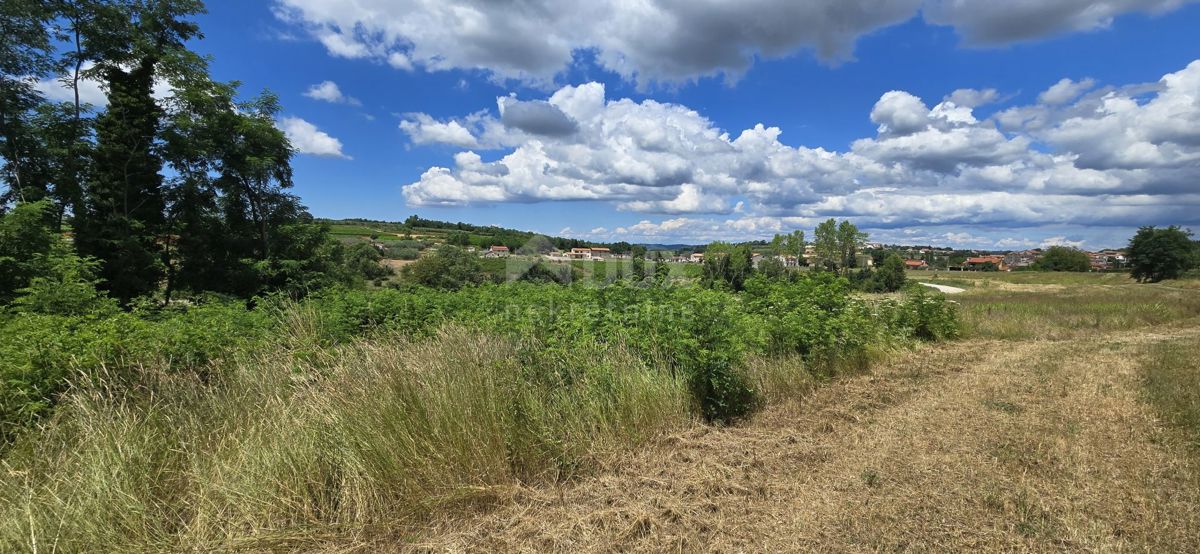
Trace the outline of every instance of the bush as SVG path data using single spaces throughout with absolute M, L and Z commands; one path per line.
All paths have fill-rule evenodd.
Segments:
M 412 283 L 445 290 L 455 290 L 464 286 L 483 282 L 485 278 L 479 257 L 458 247 L 443 244 L 435 253 L 426 256 L 407 266 L 403 270 L 405 278 Z
M 901 257 L 893 253 L 886 258 L 883 263 L 875 273 L 873 280 L 875 283 L 875 289 L 879 292 L 895 292 L 901 290 L 904 286 L 906 282 L 905 266 L 904 261 Z
M 18 294 L 19 290 L 28 286 L 34 278 L 47 276 L 52 270 L 48 265 L 52 249 L 62 240 L 51 229 L 47 223 L 53 208 L 49 201 L 18 203 L 10 213 L 0 213 L 0 305 L 12 301 Z
M 393 259 L 406 260 L 415 260 L 419 258 L 420 254 L 418 250 L 414 248 L 400 248 L 398 249 L 393 249 L 389 250 L 389 254 Z
M 904 301 L 900 303 L 887 305 L 880 311 L 883 316 L 891 321 L 890 326 L 897 332 L 925 341 L 937 341 L 957 338 L 961 332 L 961 327 L 955 307 L 941 294 L 927 291 L 922 287 L 913 287 Z
M 360 242 L 348 247 L 344 255 L 345 265 L 348 272 L 357 278 L 370 281 L 390 275 L 393 271 L 389 267 L 382 265 L 382 256 L 379 250 L 371 243 Z
M 1063 246 L 1050 246 L 1033 265 L 1033 269 L 1041 271 L 1063 271 L 1086 272 L 1091 269 L 1090 259 L 1087 254 L 1077 249 Z
M 264 311 L 248 311 L 239 303 L 215 303 L 182 310 L 151 313 L 133 313 L 105 310 L 84 314 L 51 314 L 27 312 L 0 319 L 0 383 L 4 384 L 0 398 L 0 445 L 7 443 L 23 429 L 49 415 L 72 379 L 77 382 L 103 374 L 122 378 L 132 376 L 140 367 L 154 367 L 171 372 L 186 372 L 207 379 L 212 370 L 210 363 L 243 350 L 261 346 L 269 335 L 269 318 Z

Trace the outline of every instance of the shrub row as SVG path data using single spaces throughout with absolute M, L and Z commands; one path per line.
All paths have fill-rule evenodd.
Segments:
M 601 344 L 628 348 L 642 360 L 686 381 L 698 410 L 710 421 L 735 419 L 753 409 L 758 396 L 740 373 L 747 353 L 777 356 L 800 355 L 813 367 L 828 373 L 862 358 L 868 350 L 914 339 L 933 340 L 953 337 L 958 329 L 954 312 L 936 295 L 913 294 L 903 301 L 866 302 L 852 295 L 847 281 L 828 274 L 815 274 L 790 282 L 757 278 L 747 281 L 745 293 L 683 288 L 646 288 L 619 283 L 605 287 L 564 287 L 522 283 L 477 286 L 451 292 L 420 288 L 368 291 L 331 290 L 311 296 L 294 309 L 279 310 L 284 301 L 266 299 L 251 311 L 239 303 L 215 302 L 180 310 L 64 316 L 31 314 L 9 315 L 0 321 L 0 438 L 6 442 L 19 430 L 45 416 L 72 376 L 90 376 L 102 369 L 119 375 L 123 369 L 150 365 L 170 371 L 192 371 L 204 376 L 220 367 L 214 361 L 285 338 L 293 355 L 303 358 L 310 350 L 346 343 L 365 334 L 387 332 L 413 337 L 430 336 L 449 322 L 537 345 L 528 351 L 551 357 Z M 301 322 L 281 322 L 284 314 L 307 313 Z M 291 331 L 282 335 L 277 331 L 286 324 Z

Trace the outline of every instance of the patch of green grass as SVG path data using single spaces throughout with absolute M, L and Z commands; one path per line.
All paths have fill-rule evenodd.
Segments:
M 990 409 L 1013 415 L 1021 413 L 1025 410 L 1023 407 L 1017 404 L 1008 401 L 997 399 L 987 399 L 983 401 L 984 406 Z
M 1040 291 L 974 290 L 952 298 L 961 305 L 961 314 L 968 336 L 1009 340 L 1048 339 L 1053 340 L 1068 339 L 1114 331 L 1129 330 L 1170 323 L 1200 316 L 1200 295 L 1188 291 L 1145 285 L 1131 285 L 1115 287 L 1072 286 L 1059 290 Z
M 1193 338 L 1157 344 L 1149 349 L 1142 364 L 1145 389 L 1149 400 L 1166 422 L 1182 430 L 1192 446 L 1200 453 L 1200 339 Z
M 332 224 L 334 225 L 330 225 L 330 234 L 336 236 L 340 235 L 361 236 L 368 236 L 380 233 L 380 231 L 366 226 L 358 225 Z
M 877 488 L 881 485 L 882 479 L 876 470 L 868 468 L 862 473 L 861 477 L 865 485 L 870 488 Z

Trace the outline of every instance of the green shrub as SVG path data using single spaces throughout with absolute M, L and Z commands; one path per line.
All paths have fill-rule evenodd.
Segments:
M 407 260 L 415 260 L 419 258 L 420 254 L 418 250 L 414 248 L 400 248 L 398 249 L 393 249 L 389 250 L 389 256 L 394 259 Z
M 72 381 L 79 382 L 101 374 L 119 377 L 132 375 L 138 367 L 154 367 L 173 372 L 187 372 L 206 378 L 212 370 L 210 363 L 237 352 L 261 345 L 267 338 L 271 326 L 266 312 L 246 310 L 240 303 L 215 303 L 177 311 L 146 314 L 106 311 L 82 315 L 23 313 L 0 318 L 0 445 L 9 442 L 21 431 L 51 413 L 58 399 Z
M 962 331 L 955 305 L 946 300 L 942 294 L 927 291 L 922 287 L 912 287 L 905 300 L 897 304 L 890 304 L 880 310 L 885 313 L 891 311 L 890 315 L 883 316 L 891 321 L 891 328 L 920 340 L 931 341 L 947 340 L 957 338 Z

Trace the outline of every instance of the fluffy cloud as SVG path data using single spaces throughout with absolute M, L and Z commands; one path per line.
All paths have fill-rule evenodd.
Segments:
M 306 97 L 326 102 L 338 104 L 345 104 L 353 106 L 361 106 L 361 102 L 355 98 L 344 94 L 336 83 L 332 81 L 322 81 L 324 82 L 311 86 L 304 94 Z
M 910 19 L 919 12 L 931 23 L 954 26 L 969 44 L 997 44 L 1107 27 L 1117 15 L 1130 12 L 1162 13 L 1192 0 L 1014 0 L 1003 2 L 985 0 L 751 0 L 733 3 L 666 0 L 653 1 L 599 0 L 585 3 L 538 0 L 517 3 L 471 0 L 432 2 L 416 0 L 275 0 L 278 18 L 306 29 L 333 57 L 378 59 L 404 71 L 419 66 L 432 70 L 482 69 L 496 76 L 546 83 L 572 63 L 579 52 L 592 52 L 597 63 L 629 80 L 675 82 L 715 75 L 737 78 L 757 59 L 781 57 L 807 50 L 826 60 L 849 60 L 858 36 Z
M 477 147 L 478 142 L 472 132 L 459 122 L 453 120 L 446 122 L 438 121 L 426 114 L 420 113 L 409 114 L 398 126 L 408 135 L 414 144 L 447 144 L 467 148 Z
M 905 136 L 926 128 L 930 111 L 920 99 L 904 91 L 889 91 L 883 95 L 873 108 L 870 115 L 871 120 L 879 125 L 878 131 L 882 135 Z
M 1065 103 L 1075 99 L 1081 94 L 1095 86 L 1095 81 L 1089 78 L 1078 81 L 1073 81 L 1068 78 L 1064 78 L 1046 90 L 1039 94 L 1038 99 L 1039 103 L 1056 105 Z
M 497 99 L 497 115 L 484 111 L 444 122 L 416 113 L 403 126 L 415 144 L 442 143 L 478 150 L 502 150 L 488 162 L 473 151 L 459 152 L 450 167 L 435 167 L 402 189 L 408 203 L 413 206 L 568 200 L 607 201 L 620 210 L 677 216 L 655 224 L 650 220 L 613 229 L 614 237 L 728 238 L 767 235 L 831 217 L 847 217 L 888 237 L 889 230 L 912 226 L 1008 229 L 1060 225 L 1128 228 L 1147 223 L 1200 224 L 1200 88 L 1200 60 L 1153 83 L 1099 88 L 1070 81 L 1053 85 L 1036 105 L 1016 106 L 980 120 L 972 106 L 997 100 L 995 91 L 955 90 L 931 108 L 922 99 L 903 91 L 885 92 L 867 116 L 879 126 L 875 135 L 854 141 L 846 152 L 783 144 L 781 129 L 760 124 L 733 135 L 687 107 L 676 104 L 608 98 L 599 83 L 563 87 L 544 100 Z M 975 234 L 970 238 L 933 233 L 922 236 L 965 244 L 994 246 L 1014 235 Z M 725 214 L 724 220 L 689 217 L 701 214 Z M 514 105 L 526 112 L 513 116 Z
M 337 139 L 320 130 L 313 124 L 301 118 L 295 117 L 284 117 L 279 122 L 279 126 L 297 151 L 302 154 L 347 159 L 352 159 L 342 152 L 342 143 Z

